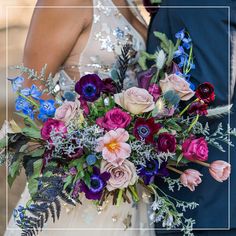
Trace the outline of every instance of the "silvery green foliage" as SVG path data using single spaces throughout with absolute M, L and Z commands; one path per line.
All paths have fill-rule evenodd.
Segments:
M 176 154 L 172 153 L 157 153 L 155 149 L 154 149 L 152 145 L 148 145 L 143 142 L 138 140 L 133 140 L 135 141 L 130 141 L 129 145 L 130 144 L 132 152 L 131 156 L 132 160 L 132 162 L 136 165 L 146 166 L 146 162 L 154 159 L 159 161 L 159 165 L 164 161 L 165 161 L 169 158 L 171 158 Z
M 216 118 L 220 118 L 224 116 L 225 115 L 229 114 L 233 106 L 232 103 L 231 105 L 221 106 L 219 106 L 215 108 L 208 109 L 207 112 L 208 112 L 207 117 Z
M 163 180 L 164 178 L 164 183 L 165 181 L 168 185 L 168 189 L 173 192 L 174 192 L 174 189 L 177 188 L 178 192 L 183 186 L 181 183 L 179 178 L 177 179 L 173 179 L 169 177 L 164 177 Z
M 204 127 L 203 124 L 199 122 L 197 122 L 192 131 L 193 131 L 194 134 L 204 136 L 206 140 L 208 143 L 209 144 L 219 149 L 220 151 L 225 152 L 224 148 L 223 147 L 219 142 L 224 143 L 232 147 L 234 147 L 234 145 L 231 141 L 230 138 L 231 134 L 232 136 L 236 136 L 236 128 L 233 128 L 233 129 L 228 125 L 226 130 L 225 133 L 223 127 L 222 123 L 219 124 L 217 128 L 214 132 L 211 132 L 208 122 L 207 122 Z
M 95 152 L 95 148 L 97 147 L 97 139 L 102 136 L 103 136 L 104 132 L 104 130 L 100 128 L 100 127 L 96 125 L 90 126 L 86 126 L 79 128 L 75 128 L 73 124 L 71 123 L 69 124 L 67 134 L 58 132 L 54 130 L 52 130 L 50 135 L 51 141 L 47 143 L 47 149 L 51 149 L 52 142 L 55 148 L 52 154 L 55 157 L 57 157 L 64 154 L 68 155 L 72 155 L 76 153 L 76 151 L 80 148 L 86 148 L 90 150 Z
M 34 69 L 30 69 L 22 65 L 18 66 L 16 66 L 12 68 L 17 69 L 20 71 L 21 75 L 23 74 L 27 74 L 28 75 L 28 79 L 30 79 L 34 81 L 40 81 L 43 86 L 45 86 L 45 87 L 42 91 L 42 93 L 53 94 L 54 94 L 54 90 L 56 85 L 54 82 L 52 74 L 48 74 L 50 75 L 47 77 L 46 76 L 46 71 L 47 65 L 44 66 L 40 72 L 41 73 L 37 73 Z
M 190 203 L 178 200 L 166 194 L 161 190 L 157 187 L 155 188 L 153 185 L 152 189 L 155 197 L 153 202 L 151 205 L 151 209 L 150 216 L 151 224 L 158 223 L 162 222 L 162 227 L 164 227 L 169 230 L 179 228 L 183 233 L 183 235 L 187 236 L 191 236 L 195 235 L 192 232 L 194 223 L 196 221 L 191 218 L 188 219 L 184 217 L 183 213 L 181 212 L 186 211 L 187 207 L 189 209 L 193 209 L 197 207 L 199 205 L 196 203 Z M 177 208 L 181 208 L 178 211 Z
M 160 50 L 160 51 L 156 53 L 156 67 L 160 70 L 162 69 L 165 64 L 166 60 L 166 55 L 164 51 L 165 50 Z

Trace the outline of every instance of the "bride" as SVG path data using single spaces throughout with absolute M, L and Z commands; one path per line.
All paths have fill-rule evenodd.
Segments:
M 51 72 L 59 77 L 60 84 L 65 90 L 67 85 L 77 80 L 83 75 L 90 73 L 97 73 L 101 78 L 105 78 L 109 77 L 113 65 L 122 45 L 127 43 L 131 43 L 135 51 L 145 50 L 145 43 L 147 30 L 145 23 L 137 9 L 132 1 L 118 0 L 39 0 L 34 11 L 25 47 L 23 64 L 38 71 L 47 63 L 47 73 Z M 61 214 L 60 219 L 54 223 L 48 222 L 41 233 L 38 235 L 64 235 L 68 236 L 79 235 L 101 235 L 105 236 L 110 235 L 136 236 L 143 235 L 147 236 L 155 233 L 149 229 L 148 214 L 148 201 L 141 201 L 137 206 L 127 203 L 123 203 L 120 207 L 114 206 L 108 201 L 101 208 L 97 209 L 96 206 L 84 198 L 82 200 L 83 204 L 73 208 L 64 204 Z M 21 233 L 16 227 L 13 215 L 4 236 L 8 236 L 12 235 L 17 236 Z M 29 194 L 26 186 L 18 205 L 25 205 L 29 198 Z M 128 85 L 136 82 L 129 76 Z

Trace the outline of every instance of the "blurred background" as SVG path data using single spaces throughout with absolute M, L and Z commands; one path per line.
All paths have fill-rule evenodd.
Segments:
M 22 64 L 23 49 L 31 17 L 36 0 L 0 0 L 0 76 L 1 80 L 0 89 L 0 127 L 6 118 L 6 107 L 8 110 L 8 116 L 10 120 L 13 115 L 14 109 L 14 97 L 9 88 L 6 92 L 6 75 L 8 72 L 8 76 L 15 76 L 15 71 L 8 69 L 12 66 Z M 25 180 L 24 173 L 17 179 L 10 190 L 6 185 L 6 172 L 5 167 L 0 167 L 0 235 L 3 235 L 6 225 L 6 220 L 11 216 L 12 212 L 18 201 L 25 185 Z M 145 10 L 141 5 L 142 0 L 137 0 L 137 3 L 145 19 L 148 21 L 149 16 Z M 6 200 L 8 203 L 8 211 L 6 211 Z M 6 55 L 8 55 L 8 60 L 6 63 Z M 6 22 L 7 20 L 8 29 L 6 29 Z M 6 217 L 6 212 L 8 212 L 8 217 Z M 9 99 L 7 104 L 6 97 Z M 31 7 L 23 7 L 25 6 L 33 6 Z M 8 7 L 8 13 L 6 12 Z

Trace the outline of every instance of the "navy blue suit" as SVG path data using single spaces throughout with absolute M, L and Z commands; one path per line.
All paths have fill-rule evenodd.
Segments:
M 229 84 L 230 73 L 229 36 L 228 18 L 230 10 L 231 20 L 231 32 L 236 32 L 236 0 L 220 0 L 216 1 L 206 0 L 163 0 L 162 6 L 168 6 L 171 8 L 160 8 L 156 14 L 152 16 L 149 28 L 149 32 L 147 46 L 148 52 L 152 53 L 155 52 L 159 44 L 158 39 L 154 36 L 153 31 L 165 32 L 170 39 L 175 40 L 175 33 L 184 28 L 189 32 L 194 44 L 194 53 L 196 69 L 192 71 L 192 76 L 191 81 L 197 85 L 207 81 L 215 85 L 216 99 L 213 106 L 228 104 L 228 99 L 230 95 L 228 90 Z M 209 228 L 217 230 L 217 228 L 227 230 L 227 228 L 236 229 L 236 152 L 234 147 L 230 151 L 231 163 L 232 167 L 231 186 L 228 181 L 221 183 L 216 182 L 209 174 L 207 168 L 199 166 L 198 169 L 203 175 L 203 182 L 197 187 L 195 192 L 191 192 L 185 188 L 179 192 L 175 192 L 175 197 L 183 200 L 199 202 L 200 206 L 195 210 L 187 212 L 187 216 L 197 219 L 195 227 L 207 230 Z M 227 145 L 225 145 L 226 153 L 223 153 L 214 148 L 210 148 L 209 162 L 220 159 L 220 160 L 229 161 L 229 151 Z M 228 122 L 228 115 L 223 118 L 208 120 L 212 129 L 216 128 L 218 123 L 222 122 L 225 128 Z M 210 8 L 172 8 L 172 6 L 213 6 Z M 231 115 L 231 126 L 236 128 L 236 112 Z M 222 231 L 220 235 L 236 235 L 236 231 L 227 232 Z M 232 94 L 230 98 L 230 102 L 236 104 L 236 96 Z M 168 193 L 167 186 L 163 183 L 161 187 Z M 226 7 L 213 7 L 214 6 L 230 6 L 230 9 Z M 235 89 L 231 86 L 232 93 L 235 93 Z M 205 235 L 218 235 L 209 233 Z M 234 143 L 236 144 L 235 138 L 233 138 Z M 228 200 L 231 196 L 231 201 Z

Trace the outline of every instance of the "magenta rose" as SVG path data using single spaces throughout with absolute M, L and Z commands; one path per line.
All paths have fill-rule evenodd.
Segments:
M 158 138 L 157 144 L 157 148 L 159 152 L 163 152 L 165 153 L 169 152 L 174 153 L 176 150 L 176 140 L 175 136 L 169 133 L 165 132 L 166 133 L 161 133 Z
M 64 133 L 68 132 L 67 131 L 67 129 L 64 122 L 54 119 L 51 119 L 51 118 L 49 119 L 44 123 L 42 128 L 41 131 L 41 135 L 42 139 L 46 140 L 50 140 L 50 135 L 53 130 L 57 132 Z
M 205 139 L 205 138 L 202 137 L 197 139 L 196 138 L 192 138 L 186 139 L 182 145 L 182 148 L 183 156 L 187 159 L 191 161 L 195 160 L 206 161 L 208 158 L 208 144 Z
M 96 120 L 96 123 L 101 127 L 107 130 L 113 130 L 119 128 L 125 128 L 130 124 L 131 120 L 131 116 L 127 113 L 123 111 L 119 108 L 114 108 L 112 109 L 106 113 L 104 117 L 101 117 Z
M 161 88 L 156 84 L 151 84 L 148 89 L 148 92 L 153 96 L 155 103 L 161 95 L 162 91 L 161 93 Z

